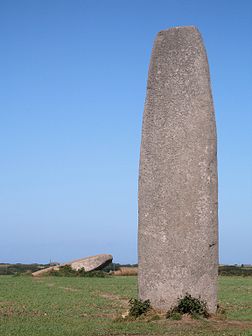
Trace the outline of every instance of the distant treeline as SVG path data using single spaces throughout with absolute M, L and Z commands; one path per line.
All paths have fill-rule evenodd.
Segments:
M 108 272 L 112 271 L 116 271 L 120 269 L 122 267 L 138 267 L 138 264 L 124 264 L 116 263 L 112 263 L 110 264 L 104 268 L 103 267 L 103 271 Z
M 15 264 L 0 263 L 0 275 L 12 275 L 26 273 L 28 274 L 52 266 L 58 263 L 50 264 L 51 263 L 45 264 L 36 264 L 38 263 L 30 264 L 23 264 L 19 263 Z M 116 271 L 117 270 L 121 268 L 119 267 L 137 267 L 137 264 L 127 264 L 123 265 L 118 263 L 112 263 L 110 264 L 101 270 L 104 272 Z
M 26 273 L 28 274 L 51 266 L 53 265 L 49 263 L 47 264 L 39 264 L 35 263 L 33 264 L 23 264 L 19 263 L 15 264 L 0 263 L 0 275 L 12 275 Z M 219 275 L 226 276 L 252 276 L 252 265 L 220 265 L 219 268 Z M 128 264 L 112 263 L 101 270 L 105 272 L 116 271 L 123 267 L 135 267 L 139 266 L 136 264 Z
M 1 263 L 0 266 L 0 275 L 12 275 L 24 273 L 30 273 L 52 266 L 49 264 L 35 264 L 37 263 L 31 264 L 23 264 L 19 263 L 15 264 L 7 264 Z
M 234 265 L 223 265 L 219 266 L 219 275 L 226 276 L 252 276 L 252 266 L 248 266 L 240 265 L 242 266 Z

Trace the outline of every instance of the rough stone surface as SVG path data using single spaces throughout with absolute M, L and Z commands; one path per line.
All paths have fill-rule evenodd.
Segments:
M 99 270 L 103 268 L 112 262 L 113 258 L 112 255 L 108 254 L 102 254 L 94 256 L 93 256 L 82 259 L 75 260 L 71 262 L 71 266 L 74 270 L 78 270 L 84 267 L 85 271 L 87 272 L 95 270 Z
M 211 92 L 207 57 L 199 31 L 194 27 L 176 27 L 158 33 L 152 53 L 147 86 L 147 94 L 143 120 L 139 183 L 139 274 L 138 278 L 139 294 L 140 299 L 150 299 L 153 306 L 160 309 L 168 309 L 176 304 L 178 297 L 184 296 L 186 291 L 195 297 L 201 296 L 207 303 L 210 312 L 216 312 L 217 296 L 218 249 L 217 162 L 216 145 L 216 133 L 215 118 Z
M 103 268 L 112 262 L 113 258 L 112 255 L 108 254 L 99 254 L 99 255 L 87 257 L 86 258 L 78 259 L 65 263 L 55 266 L 40 270 L 33 273 L 31 274 L 34 276 L 40 276 L 45 274 L 52 270 L 59 270 L 59 267 L 67 265 L 70 265 L 74 270 L 78 270 L 82 268 L 84 268 L 86 272 L 97 270 L 99 270 Z

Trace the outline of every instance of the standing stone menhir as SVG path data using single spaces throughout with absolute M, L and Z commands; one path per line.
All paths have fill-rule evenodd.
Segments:
M 160 309 L 168 309 L 176 303 L 178 298 L 183 296 L 188 292 L 194 297 L 200 297 L 206 301 L 210 312 L 216 312 L 217 298 L 218 249 L 218 222 L 216 136 L 215 118 L 210 85 L 208 61 L 200 33 L 195 27 L 178 27 L 159 32 L 157 36 L 152 53 L 149 71 L 146 100 L 143 120 L 139 184 L 139 298 L 150 299 L 153 306 Z

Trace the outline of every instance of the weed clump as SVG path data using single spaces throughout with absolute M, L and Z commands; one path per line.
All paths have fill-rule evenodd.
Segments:
M 195 318 L 203 317 L 208 319 L 209 315 L 207 308 L 206 302 L 202 300 L 199 298 L 195 298 L 190 295 L 190 294 L 186 293 L 186 295 L 182 298 L 178 300 L 178 304 L 167 312 L 166 317 L 166 318 L 171 319 L 181 319 L 182 315 L 186 314 L 190 315 Z
M 216 313 L 218 317 L 222 320 L 224 320 L 228 317 L 226 315 L 226 311 L 223 307 L 218 304 L 217 305 L 217 313 Z
M 150 300 L 146 300 L 144 301 L 133 298 L 132 297 L 129 301 L 130 308 L 129 311 L 129 316 L 132 317 L 136 318 L 142 315 L 147 313 L 151 308 Z
M 173 311 L 168 312 L 166 316 L 166 318 L 169 318 L 171 320 L 181 320 L 182 318 L 182 314 L 178 312 L 171 310 Z

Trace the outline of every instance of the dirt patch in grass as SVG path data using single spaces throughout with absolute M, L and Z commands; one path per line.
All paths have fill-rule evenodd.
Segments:
M 44 283 L 44 280 L 40 279 L 42 278 L 37 278 L 36 277 L 32 278 L 32 281 L 35 281 L 37 283 Z
M 4 317 L 8 317 L 8 318 L 17 316 L 28 317 L 41 316 L 45 316 L 48 314 L 47 313 L 37 310 L 29 310 L 26 305 L 18 306 L 17 305 L 15 302 L 1 302 L 0 305 L 0 316 Z
M 57 287 L 66 291 L 75 292 L 81 291 L 80 290 L 75 288 L 69 287 L 63 287 L 61 287 L 63 286 Z
M 252 331 L 252 322 L 248 321 L 229 320 L 220 320 L 217 318 L 214 317 L 209 320 L 209 322 L 214 326 L 218 328 L 216 329 L 225 329 L 231 327 L 242 329 L 251 329 Z
M 220 320 L 218 317 L 214 316 L 208 319 L 198 319 L 200 320 L 195 319 L 188 315 L 183 315 L 181 320 L 177 321 L 170 321 L 172 320 L 167 321 L 170 325 L 174 325 L 181 326 L 181 325 L 191 327 L 199 327 L 203 324 L 208 327 L 214 330 L 219 331 L 226 330 L 232 328 L 242 330 L 252 330 L 252 322 L 248 321 L 248 322 L 233 320 Z M 161 323 L 164 321 L 160 321 Z
M 47 283 L 47 287 L 54 287 L 56 285 L 53 283 Z
M 112 301 L 117 301 L 122 307 L 127 308 L 129 304 L 129 302 L 128 298 L 124 298 L 118 295 L 106 292 L 99 292 L 98 295 L 103 298 L 108 299 Z

